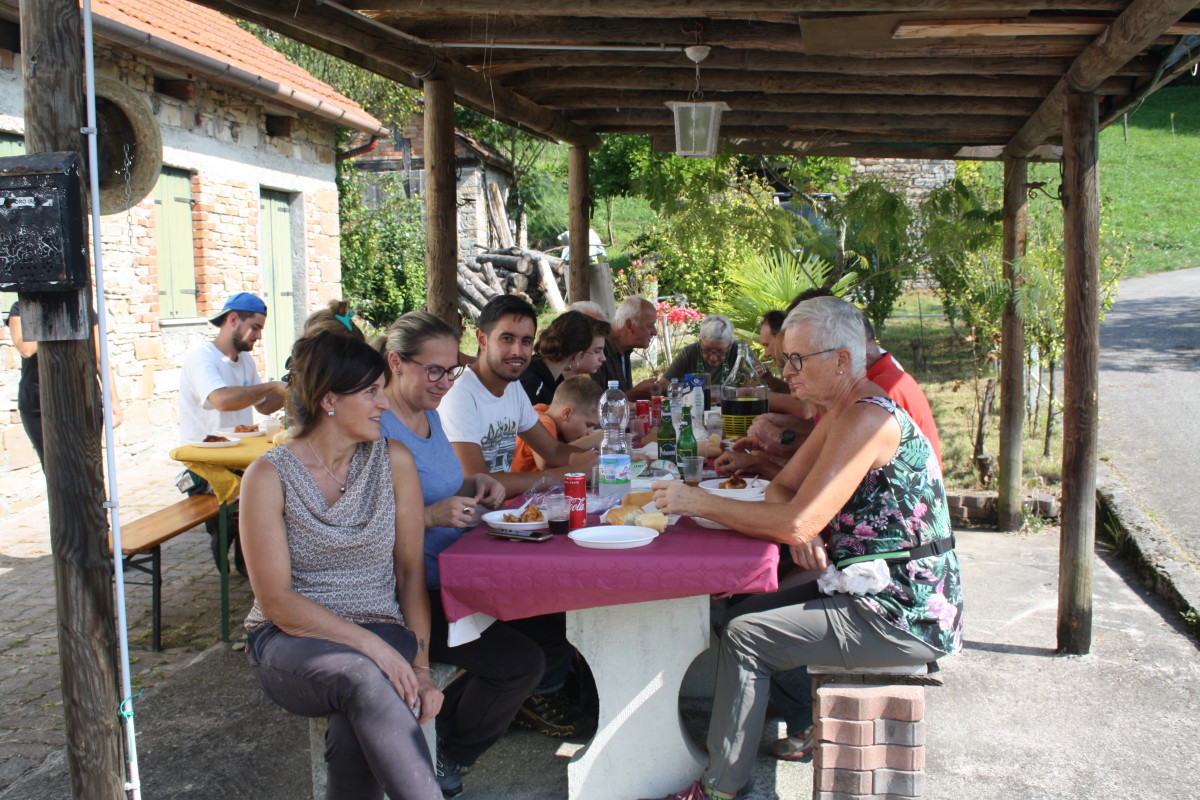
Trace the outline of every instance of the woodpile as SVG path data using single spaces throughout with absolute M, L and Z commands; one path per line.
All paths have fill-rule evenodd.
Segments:
M 563 297 L 568 266 L 560 259 L 540 251 L 510 246 L 482 252 L 457 265 L 458 304 L 465 317 L 477 320 L 483 306 L 495 296 L 505 293 L 521 297 L 536 307 L 544 301 L 557 313 L 567 310 Z

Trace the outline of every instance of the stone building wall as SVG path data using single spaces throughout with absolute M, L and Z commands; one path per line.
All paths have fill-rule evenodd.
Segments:
M 949 160 L 893 159 L 865 158 L 852 160 L 852 168 L 855 174 L 879 179 L 892 188 L 899 188 L 904 191 L 910 202 L 922 199 L 935 188 L 952 180 L 955 174 L 955 161 Z
M 119 469 L 130 469 L 164 458 L 179 438 L 175 406 L 181 360 L 189 350 L 211 338 L 215 331 L 206 321 L 233 292 L 262 290 L 258 208 L 262 188 L 288 193 L 293 215 L 301 221 L 293 225 L 293 307 L 271 309 L 271 313 L 290 313 L 299 329 L 309 312 L 340 294 L 339 218 L 335 176 L 334 127 L 301 114 L 290 137 L 270 137 L 265 128 L 266 107 L 257 98 L 217 83 L 197 78 L 193 100 L 186 101 L 155 93 L 152 65 L 129 53 L 99 46 L 97 71 L 148 95 L 163 138 L 163 164 L 190 172 L 198 316 L 192 319 L 160 320 L 157 280 L 158 243 L 152 194 L 126 212 L 101 218 L 110 359 L 126 422 L 116 432 Z M 0 346 L 0 514 L 38 502 L 45 488 L 41 468 L 20 424 L 16 404 L 20 359 L 5 331 Z M 24 134 L 20 55 L 11 60 L 0 59 L 0 132 Z M 265 374 L 261 345 L 254 350 L 260 374 Z

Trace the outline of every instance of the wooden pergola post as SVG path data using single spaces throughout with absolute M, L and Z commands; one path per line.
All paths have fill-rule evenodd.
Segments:
M 453 84 L 449 80 L 430 80 L 424 81 L 424 138 L 427 302 L 430 313 L 454 327 L 457 323 L 457 292 L 456 281 L 458 256 L 457 193 L 453 108 L 455 95 Z
M 59 654 L 68 763 L 72 798 L 91 800 L 125 799 L 115 667 L 117 658 L 110 556 L 101 460 L 101 405 L 91 333 L 94 316 L 89 286 L 79 290 L 21 296 L 23 331 L 27 340 L 37 340 L 48 507 L 57 603 Z M 27 0 L 20 5 L 24 82 L 25 142 L 29 153 L 68 151 L 83 154 L 84 99 L 80 8 L 77 0 Z M 80 224 L 79 241 L 86 241 L 86 225 Z
M 998 528 L 1003 531 L 1019 530 L 1022 524 L 1023 512 L 1022 461 L 1023 429 L 1026 402 L 1025 335 L 1023 322 L 1016 313 L 1015 296 L 1010 296 L 1002 317 L 1001 394 L 1001 408 L 999 440 Z M 1015 271 L 1015 263 L 1025 254 L 1028 198 L 1026 188 L 1029 161 L 1023 158 L 1009 158 L 1005 160 L 1003 206 L 1003 241 L 1002 245 L 1003 277 L 1014 294 L 1021 282 Z
M 1091 633 L 1095 526 L 1098 399 L 1099 306 L 1099 255 L 1098 112 L 1095 94 L 1070 91 L 1065 96 L 1063 135 L 1063 160 L 1065 336 L 1062 489 L 1059 601 L 1057 639 L 1059 652 L 1084 655 L 1090 651 Z
M 590 290 L 589 191 L 589 153 L 587 148 L 573 145 L 569 150 L 568 170 L 569 196 L 569 243 L 571 255 L 569 277 L 569 300 L 573 302 L 590 299 Z

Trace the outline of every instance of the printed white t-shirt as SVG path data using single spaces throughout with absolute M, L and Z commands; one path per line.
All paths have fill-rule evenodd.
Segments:
M 539 419 L 519 381 L 509 382 L 501 396 L 497 397 L 486 388 L 472 369 L 467 368 L 443 399 L 438 410 L 444 431 L 451 442 L 479 443 L 488 472 L 510 472 L 515 451 L 517 435 L 539 424 Z

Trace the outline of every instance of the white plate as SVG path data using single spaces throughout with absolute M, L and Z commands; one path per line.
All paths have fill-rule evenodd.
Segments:
M 731 530 L 730 528 L 720 523 L 701 517 L 693 517 L 693 520 L 702 527 L 715 530 Z
M 250 432 L 238 432 L 231 428 L 221 428 L 223 429 L 218 429 L 217 434 L 222 436 L 238 438 L 238 439 L 249 438 L 265 435 L 265 431 L 261 430 Z
M 765 494 L 765 490 L 769 482 L 761 478 L 746 478 L 747 487 L 739 489 L 720 488 L 720 484 L 726 481 L 727 477 L 700 481 L 699 487 L 711 493 L 727 498 L 751 500 L 760 498 Z
M 510 522 L 503 520 L 506 514 L 519 517 L 524 512 L 524 507 L 514 509 L 505 509 L 493 511 L 483 514 L 482 520 L 490 526 L 497 529 L 508 530 L 528 531 L 544 529 L 549 526 L 545 520 L 533 522 Z
M 583 547 L 597 549 L 627 549 L 645 546 L 658 536 L 658 532 L 648 527 L 624 525 L 604 525 L 578 529 L 567 534 L 575 543 Z
M 211 442 L 197 441 L 187 442 L 188 445 L 200 448 L 223 448 L 235 446 L 240 443 L 240 440 L 235 440 L 220 442 Z

